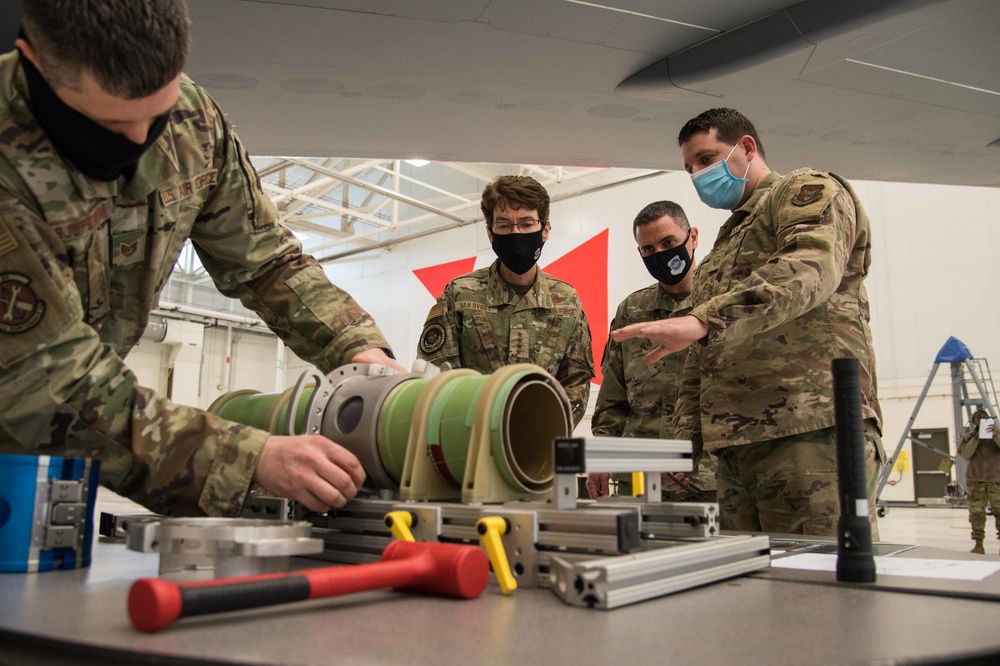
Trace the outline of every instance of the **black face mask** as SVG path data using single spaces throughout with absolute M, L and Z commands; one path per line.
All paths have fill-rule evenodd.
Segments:
M 87 177 L 99 181 L 112 181 L 125 174 L 131 177 L 140 158 L 162 134 L 168 122 L 169 112 L 156 118 L 150 128 L 146 141 L 142 144 L 136 144 L 125 137 L 109 130 L 68 106 L 55 93 L 32 63 L 21 54 L 20 61 L 25 72 L 30 96 L 30 107 L 35 117 L 60 155 L 68 160 Z
M 502 264 L 516 274 L 522 275 L 528 272 L 535 264 L 540 256 L 543 244 L 542 235 L 543 231 L 541 230 L 531 233 L 513 233 L 502 235 L 493 234 L 492 247 Z
M 676 247 L 661 251 L 651 255 L 642 257 L 644 263 L 649 273 L 659 282 L 671 286 L 678 284 L 682 281 L 691 268 L 692 260 L 687 248 L 687 241 L 690 237 L 690 229 L 688 235 L 682 243 Z

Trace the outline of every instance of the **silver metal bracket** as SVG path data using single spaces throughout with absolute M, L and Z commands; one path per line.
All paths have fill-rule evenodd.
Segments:
M 611 609 L 726 579 L 768 567 L 770 563 L 770 545 L 768 536 L 735 536 L 699 543 L 678 545 L 631 555 L 572 562 L 558 556 L 553 556 L 550 567 L 550 583 L 554 593 L 571 606 Z
M 641 497 L 644 502 L 661 503 L 660 472 L 691 472 L 693 468 L 693 446 L 690 440 L 673 440 L 603 437 L 569 437 L 554 439 L 554 469 L 556 477 L 552 496 L 557 509 L 571 509 L 576 507 L 577 486 L 576 474 L 599 472 L 644 472 L 644 493 Z

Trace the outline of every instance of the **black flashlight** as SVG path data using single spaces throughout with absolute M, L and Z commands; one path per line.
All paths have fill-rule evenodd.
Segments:
M 871 527 L 866 486 L 864 458 L 864 438 L 862 421 L 859 374 L 859 361 L 855 358 L 841 358 L 832 360 L 833 385 L 836 428 L 838 472 L 838 488 L 840 503 L 840 517 L 838 523 L 838 552 L 836 575 L 838 581 L 851 582 L 875 582 L 876 572 L 872 549 Z

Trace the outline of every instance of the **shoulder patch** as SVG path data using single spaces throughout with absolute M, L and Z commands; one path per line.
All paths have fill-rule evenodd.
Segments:
M 18 273 L 1 273 L 0 278 L 0 332 L 7 334 L 16 334 L 24 332 L 33 328 L 41 321 L 46 309 L 46 303 L 38 298 L 30 286 L 31 279 Z
M 791 202 L 796 205 L 801 206 L 807 205 L 819 200 L 823 193 L 824 185 L 820 184 L 808 184 L 802 186 L 796 195 L 792 198 Z
M 18 244 L 12 233 L 11 233 L 2 220 L 0 220 L 0 256 L 14 250 L 18 247 Z
M 444 308 L 443 304 L 439 303 L 435 303 L 430 310 L 425 321 L 431 321 L 431 320 L 441 316 L 444 314 Z
M 419 346 L 421 351 L 426 354 L 433 354 L 444 346 L 446 339 L 446 330 L 441 324 L 433 323 L 426 327 L 419 342 Z

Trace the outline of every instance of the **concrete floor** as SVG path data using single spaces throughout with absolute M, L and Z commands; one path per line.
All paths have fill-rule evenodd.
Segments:
M 967 508 L 935 507 L 890 507 L 887 515 L 879 519 L 880 539 L 886 542 L 909 543 L 938 548 L 968 552 L 973 547 Z M 998 557 L 1000 546 L 997 536 L 997 527 L 992 516 L 987 516 L 985 548 L 987 556 Z

